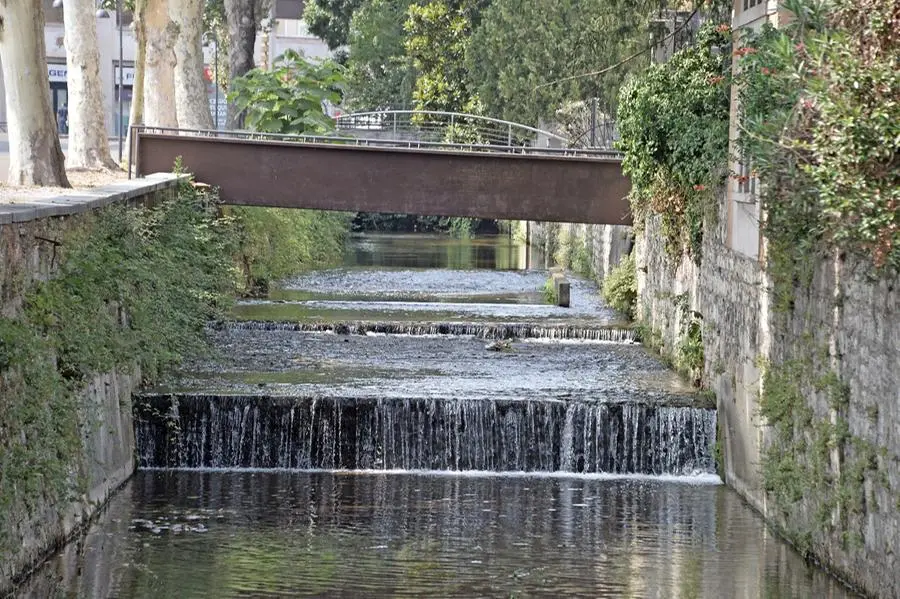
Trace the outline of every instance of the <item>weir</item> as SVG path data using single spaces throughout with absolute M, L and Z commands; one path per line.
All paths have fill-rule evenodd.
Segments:
M 422 336 L 428 335 L 471 336 L 480 339 L 527 339 L 576 340 L 610 342 L 631 342 L 639 340 L 635 329 L 610 326 L 587 326 L 522 323 L 478 323 L 458 322 L 436 323 L 370 322 L 333 323 L 329 322 L 297 322 L 248 320 L 220 322 L 213 326 L 219 329 L 277 331 L 318 332 L 355 335 L 380 334 Z
M 386 470 L 511 471 L 677 475 L 716 472 L 712 452 L 716 427 L 715 410 L 698 408 L 659 406 L 636 403 L 611 404 L 546 400 L 514 400 L 318 398 L 194 395 L 146 395 L 137 400 L 135 425 L 139 462 L 141 468 L 226 468 Z

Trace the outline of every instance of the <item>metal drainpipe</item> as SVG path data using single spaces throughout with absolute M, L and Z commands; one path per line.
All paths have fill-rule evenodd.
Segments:
M 121 166 L 123 155 L 123 133 L 122 129 L 123 119 L 123 104 L 124 82 L 123 49 L 123 41 L 121 0 L 116 0 L 116 24 L 118 28 L 119 48 L 119 59 L 118 64 L 119 78 L 118 101 L 118 161 Z

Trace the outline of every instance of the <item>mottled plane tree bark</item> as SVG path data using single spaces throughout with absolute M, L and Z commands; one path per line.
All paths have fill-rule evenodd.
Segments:
M 68 110 L 69 130 L 67 167 L 94 169 L 113 168 L 117 167 L 110 154 L 104 114 L 103 87 L 100 77 L 99 64 L 100 59 L 97 39 L 96 4 L 94 0 L 66 0 L 64 7 L 64 34 L 67 63 Z
M 176 66 L 174 75 L 176 114 L 179 127 L 193 129 L 213 129 L 213 123 L 210 111 L 204 74 L 204 63 L 202 46 L 204 0 L 169 0 L 171 17 L 178 27 L 178 33 L 174 48 L 176 60 Z
M 10 158 L 8 182 L 15 185 L 69 186 L 65 171 L 65 160 L 58 137 L 55 117 L 50 104 L 44 36 L 44 17 L 41 1 L 0 0 L 0 60 L 5 84 Z

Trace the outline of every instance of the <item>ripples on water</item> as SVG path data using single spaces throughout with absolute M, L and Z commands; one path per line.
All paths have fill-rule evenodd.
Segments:
M 844 598 L 844 590 L 825 574 L 812 569 L 766 530 L 735 494 L 722 486 L 640 479 L 618 480 L 557 477 L 439 476 L 409 473 L 143 472 L 127 485 L 81 544 L 70 546 L 33 584 L 25 596 L 94 597 L 577 597 Z

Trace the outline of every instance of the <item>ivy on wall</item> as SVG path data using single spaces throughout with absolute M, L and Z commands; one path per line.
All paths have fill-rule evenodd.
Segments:
M 208 319 L 219 315 L 230 302 L 233 290 L 231 219 L 220 217 L 214 199 L 184 184 L 177 195 L 149 208 L 114 205 L 82 218 L 84 223 L 61 239 L 62 260 L 56 277 L 25 290 L 24 312 L 16 318 L 0 318 L 0 460 L 0 553 L 8 553 L 20 544 L 11 534 L 43 505 L 57 505 L 84 492 L 82 432 L 86 408 L 79 395 L 93 374 L 138 366 L 145 377 L 151 378 L 161 369 L 204 347 L 202 329 Z
M 636 224 L 652 213 L 661 215 L 669 253 L 679 255 L 686 249 L 699 263 L 704 217 L 715 203 L 714 193 L 722 187 L 727 171 L 729 112 L 729 88 L 726 76 L 730 58 L 727 51 L 730 41 L 730 26 L 707 24 L 699 30 L 695 45 L 678 51 L 668 62 L 655 65 L 627 82 L 620 92 L 618 119 L 620 139 L 618 146 L 624 153 L 623 169 L 632 180 L 631 204 Z

